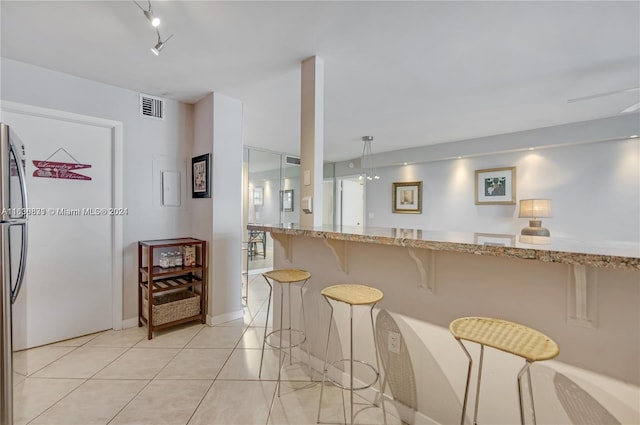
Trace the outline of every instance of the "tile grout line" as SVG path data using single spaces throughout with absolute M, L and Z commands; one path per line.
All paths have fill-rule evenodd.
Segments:
M 200 327 L 202 328 L 192 336 L 177 352 L 154 376 L 154 377 L 148 380 L 147 384 L 142 387 L 136 394 L 115 413 L 107 423 L 107 425 L 113 422 L 117 416 L 125 410 L 131 403 L 134 400 L 139 396 L 142 391 L 144 391 L 167 366 L 171 361 L 175 359 L 196 336 L 201 332 L 204 327 Z M 152 350 L 160 348 L 167 348 L 165 347 L 150 347 L 147 349 Z M 142 340 L 138 342 L 139 344 Z
M 190 416 L 188 422 L 187 420 L 187 425 L 189 424 L 200 407 L 202 403 L 213 386 L 219 379 L 220 374 L 227 364 L 229 360 L 236 350 L 240 349 L 238 346 L 243 337 L 251 326 L 255 319 L 255 315 L 253 315 L 250 320 L 248 325 L 243 325 L 243 331 L 233 347 L 230 352 L 226 359 L 218 371 L 211 384 L 200 400 L 200 401 Z M 268 297 L 260 306 L 256 312 L 256 316 L 264 306 L 264 304 L 268 301 Z M 247 279 L 247 286 L 249 283 L 249 279 Z M 250 381 L 248 380 L 237 380 L 240 381 Z M 248 305 L 244 308 L 249 309 Z M 260 379 L 257 381 L 262 382 Z M 224 327 L 223 325 L 218 327 Z M 275 393 L 275 387 L 274 390 Z
M 82 348 L 121 348 L 125 350 L 88 377 L 76 378 L 45 377 L 37 379 L 71 379 L 81 381 L 81 383 L 61 396 L 51 405 L 25 423 L 31 424 L 44 414 L 49 411 L 76 391 L 82 391 L 81 388 L 90 381 L 123 381 L 128 379 L 118 378 L 108 378 L 100 379 L 95 377 L 100 373 L 120 359 L 134 348 L 142 350 L 149 350 L 169 348 L 174 347 L 136 347 L 144 340 L 144 336 L 131 345 L 123 346 L 94 346 L 88 345 L 101 335 L 107 334 L 107 332 L 97 333 L 91 338 L 79 345 L 71 347 L 70 351 L 44 365 L 25 377 L 33 379 L 33 375 L 41 371 L 55 362 L 63 359 L 68 355 L 76 352 Z M 226 381 L 219 378 L 222 371 L 227 365 L 232 355 L 239 349 L 245 350 L 251 348 L 239 347 L 240 343 L 250 329 L 263 329 L 264 325 L 257 326 L 257 317 L 268 301 L 266 297 L 252 315 L 248 305 L 244 307 L 251 317 L 247 324 L 242 323 L 242 331 L 229 353 L 188 419 L 187 423 L 191 420 L 216 381 Z M 158 376 L 173 361 L 182 353 L 188 350 L 188 346 L 206 326 L 203 326 L 182 345 L 165 365 L 158 370 L 151 379 L 145 378 L 141 379 L 129 378 L 133 380 L 148 381 L 109 419 L 105 423 L 112 423 L 119 414 L 125 409 L 154 381 L 159 381 Z M 255 275 L 252 281 L 254 286 L 260 275 Z M 237 381 L 253 382 L 257 381 L 248 379 L 240 379 Z M 259 379 L 257 382 L 270 382 L 270 380 Z M 213 327 L 225 327 L 221 324 Z
M 28 367 L 28 362 L 26 358 L 29 350 L 41 348 L 46 347 L 61 347 L 72 348 L 71 350 L 59 357 L 51 361 L 45 365 L 41 367 L 32 373 L 27 373 L 26 378 L 34 378 L 33 374 L 34 375 L 57 361 L 76 351 L 80 348 L 84 346 L 94 339 L 109 331 L 102 331 L 97 333 L 88 335 L 94 335 L 94 337 L 90 339 L 79 345 L 74 346 L 70 345 L 57 345 L 60 343 L 49 344 L 30 348 L 25 350 L 25 359 Z M 77 338 L 82 338 L 87 336 L 81 336 Z

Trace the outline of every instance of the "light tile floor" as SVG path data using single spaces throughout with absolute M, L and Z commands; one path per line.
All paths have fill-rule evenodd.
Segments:
M 212 327 L 199 324 L 189 324 L 157 332 L 152 340 L 147 340 L 144 328 L 132 328 L 119 331 L 108 331 L 16 353 L 14 362 L 28 375 L 15 383 L 15 425 L 29 424 L 54 425 L 146 424 L 197 425 L 315 424 L 320 391 L 319 374 L 314 373 L 314 382 L 309 381 L 308 370 L 299 363 L 285 366 L 280 397 L 276 397 L 276 381 L 278 370 L 278 356 L 276 350 L 266 350 L 261 380 L 258 376 L 268 290 L 260 275 L 250 275 L 249 300 L 243 319 Z M 344 402 L 349 396 L 328 383 L 325 388 L 321 423 L 344 423 Z M 356 418 L 357 424 L 383 424 L 381 409 L 373 407 L 363 410 Z M 400 425 L 400 420 L 390 414 L 387 402 L 388 425 Z

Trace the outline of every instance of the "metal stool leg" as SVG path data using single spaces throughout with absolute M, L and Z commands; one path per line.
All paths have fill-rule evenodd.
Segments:
M 375 356 L 376 356 L 376 365 L 377 369 L 378 379 L 380 379 L 381 370 L 378 352 L 378 347 L 373 317 L 373 310 L 376 304 L 373 304 L 370 309 L 371 327 L 373 336 Z M 384 400 L 384 384 L 381 379 L 379 382 L 380 388 L 380 401 L 383 413 L 384 425 L 387 425 L 387 420 L 385 407 Z M 385 383 L 386 381 L 386 374 L 385 376 Z
M 273 287 L 267 278 L 263 276 L 269 286 L 269 293 L 267 309 L 267 313 L 265 321 L 264 334 L 263 338 L 262 347 L 261 357 L 259 371 L 259 379 L 261 379 L 261 374 L 263 362 L 265 345 L 266 341 L 267 332 L 267 328 L 269 317 L 270 307 L 272 295 Z
M 533 420 L 533 424 L 536 425 L 536 419 L 535 408 L 534 403 L 532 386 L 531 379 L 530 368 L 528 368 L 527 371 L 528 383 L 530 398 L 532 413 Z M 530 366 L 533 363 L 529 363 Z
M 302 319 L 301 324 L 304 335 L 306 342 L 306 319 L 304 305 L 304 298 L 303 289 L 308 281 L 308 279 L 301 284 L 300 289 L 300 295 L 301 305 Z M 310 377 L 310 381 L 312 381 L 313 375 L 310 358 L 310 351 L 308 345 L 309 344 L 305 344 L 306 348 L 306 351 L 308 359 L 308 364 Z
M 288 287 L 288 304 L 289 308 L 288 309 L 289 339 L 289 351 L 290 365 L 292 365 L 292 330 L 291 309 L 291 284 L 289 284 Z
M 476 397 L 474 411 L 474 425 L 477 425 L 477 416 L 479 404 L 480 387 L 483 363 L 484 345 L 480 344 L 480 354 L 478 370 L 477 382 Z
M 462 402 L 462 416 L 460 419 L 460 425 L 464 425 L 464 420 L 467 413 L 467 402 L 469 399 L 469 385 L 471 382 L 471 368 L 473 364 L 473 360 L 467 349 L 464 345 L 461 340 L 457 339 L 458 343 L 466 355 L 469 360 L 469 365 L 467 368 L 467 382 L 464 387 L 464 398 Z
M 354 421 L 354 387 L 353 383 L 354 379 L 354 372 L 353 368 L 354 364 L 353 339 L 353 307 L 354 306 L 350 305 L 350 351 L 350 414 L 351 412 L 350 420 L 350 424 L 353 425 Z
M 524 425 L 525 424 L 523 400 L 522 387 L 521 380 L 522 376 L 526 371 L 528 380 L 528 387 L 533 419 L 533 424 L 535 425 L 536 423 L 535 409 L 533 400 L 533 396 L 530 371 L 531 362 L 526 361 L 524 367 L 519 371 L 517 379 L 518 381 L 518 392 L 519 398 L 520 412 L 521 424 Z
M 466 355 L 468 359 L 468 366 L 467 377 L 465 387 L 465 391 L 463 401 L 462 414 L 460 424 L 464 425 L 465 421 L 466 411 L 468 399 L 468 393 L 470 384 L 470 380 L 472 368 L 472 358 L 464 345 L 461 340 L 457 339 L 458 342 L 462 348 Z
M 331 330 L 331 325 L 333 318 L 334 312 L 333 307 L 327 298 L 323 297 L 328 304 L 330 309 L 330 315 L 328 331 L 327 335 L 327 339 L 325 347 L 325 352 L 323 369 L 322 380 L 320 389 L 320 398 L 317 417 L 317 423 L 320 423 L 320 417 L 322 405 L 323 393 L 324 388 L 326 379 L 327 367 L 327 361 L 329 345 Z
M 281 393 L 280 390 L 281 386 L 280 384 L 281 376 L 281 372 L 284 365 L 282 338 L 282 335 L 284 331 L 283 324 L 284 300 L 284 291 L 281 284 L 280 289 L 280 322 L 279 343 L 279 347 L 278 351 L 279 355 L 279 363 L 277 383 L 278 390 L 277 393 L 279 398 Z M 291 345 L 291 335 L 289 343 Z M 291 325 L 289 322 L 289 326 Z M 289 333 L 291 334 L 291 330 Z

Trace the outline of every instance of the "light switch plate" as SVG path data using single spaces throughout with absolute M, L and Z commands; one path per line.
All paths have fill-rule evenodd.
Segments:
M 309 186 L 311 184 L 310 181 L 310 170 L 305 170 L 304 173 L 304 184 L 305 186 Z

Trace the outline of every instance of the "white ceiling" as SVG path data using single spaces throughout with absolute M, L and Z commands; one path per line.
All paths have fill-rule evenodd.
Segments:
M 295 154 L 299 152 L 300 61 L 315 54 L 325 60 L 325 160 L 334 161 L 358 157 L 362 150 L 361 135 L 373 135 L 373 153 L 484 136 L 616 115 L 640 99 L 640 91 L 622 93 L 569 104 L 567 99 L 640 86 L 640 1 L 497 2 L 424 2 L 375 1 L 293 2 L 151 1 L 154 12 L 162 18 L 161 37 L 174 35 L 158 58 L 149 52 L 157 37 L 138 7 L 132 1 L 1 1 L 1 56 L 149 94 L 193 103 L 212 90 L 243 100 L 245 109 L 245 144 Z

